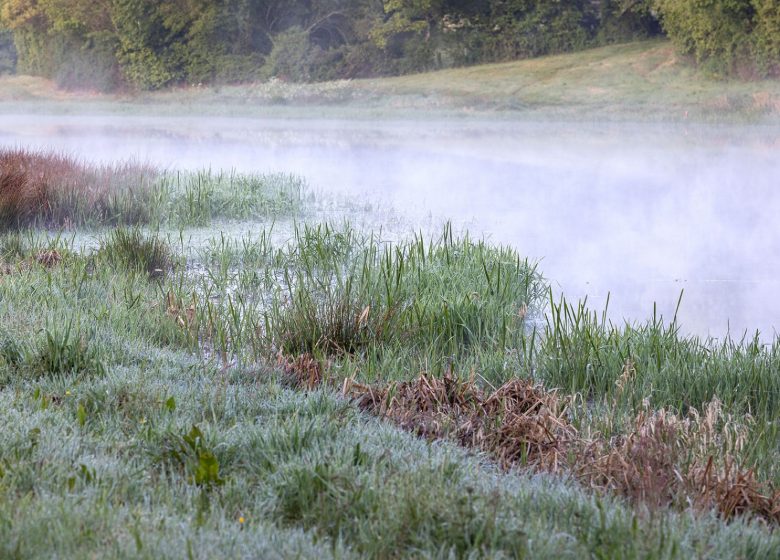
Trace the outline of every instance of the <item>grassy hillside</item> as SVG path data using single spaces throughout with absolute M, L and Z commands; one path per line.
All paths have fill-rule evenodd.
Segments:
M 688 116 L 714 117 L 732 115 L 755 116 L 780 114 L 780 81 L 739 82 L 710 79 L 676 56 L 672 45 L 664 40 L 606 47 L 576 53 L 502 64 L 487 65 L 372 82 L 371 89 L 398 96 L 442 96 L 452 105 L 496 108 L 520 111 L 558 113 L 567 115 L 622 116 L 634 115 L 676 120 Z
M 777 120 L 780 116 L 780 80 L 746 82 L 716 80 L 698 71 L 676 55 L 671 44 L 665 41 L 646 41 L 606 47 L 576 53 L 501 64 L 486 65 L 385 79 L 330 82 L 314 84 L 289 84 L 278 81 L 227 87 L 194 87 L 134 96 L 118 96 L 59 91 L 47 80 L 21 76 L 0 78 L 0 111 L 9 112 L 22 110 L 31 103 L 47 102 L 53 111 L 74 111 L 125 112 L 224 114 L 268 116 L 305 116 L 310 115 L 370 117 L 392 117 L 436 113 L 442 116 L 498 115 L 539 118 L 609 119 L 738 121 Z

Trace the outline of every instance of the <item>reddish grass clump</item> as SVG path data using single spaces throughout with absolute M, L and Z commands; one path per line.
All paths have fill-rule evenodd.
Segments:
M 101 223 L 135 223 L 144 219 L 146 211 L 143 205 L 152 178 L 156 176 L 156 171 L 148 166 L 128 163 L 116 166 L 96 166 L 84 164 L 64 155 L 50 152 L 33 152 L 21 149 L 0 149 L 0 227 L 7 229 L 29 225 L 64 227 L 81 224 L 91 219 Z

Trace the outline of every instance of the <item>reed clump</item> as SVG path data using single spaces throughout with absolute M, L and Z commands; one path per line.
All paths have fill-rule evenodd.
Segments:
M 61 153 L 0 148 L 0 230 L 13 230 L 25 227 L 66 228 L 105 226 L 130 226 L 169 223 L 181 226 L 209 226 L 214 219 L 243 220 L 293 215 L 300 211 L 306 188 L 302 179 L 284 174 L 247 175 L 206 171 L 181 173 L 161 171 L 150 165 L 128 162 L 111 165 L 86 164 Z
M 52 269 L 59 266 L 67 259 L 73 256 L 73 252 L 66 241 L 58 236 L 48 239 L 36 237 L 31 231 L 26 236 L 17 231 L 0 234 L 0 276 L 23 272 L 34 266 L 38 266 L 47 269 Z
M 113 230 L 100 242 L 100 246 L 95 256 L 97 262 L 115 268 L 119 268 L 130 271 L 146 273 L 151 279 L 163 278 L 174 265 L 174 255 L 171 247 L 167 240 L 154 233 L 145 233 L 139 229 L 118 228 Z
M 588 309 L 585 302 L 572 304 L 563 299 L 557 302 L 550 298 L 547 318 L 534 349 L 534 376 L 548 386 L 558 387 L 570 393 L 580 393 L 587 399 L 605 402 L 632 410 L 640 408 L 647 397 L 654 407 L 686 411 L 691 408 L 702 410 L 716 396 L 729 412 L 749 415 L 768 422 L 775 422 L 780 403 L 780 378 L 777 374 L 780 362 L 780 338 L 771 343 L 763 342 L 758 335 L 736 339 L 728 336 L 721 340 L 707 339 L 681 334 L 676 315 L 667 321 L 655 312 L 650 320 L 638 323 L 615 324 L 607 319 L 607 309 L 600 313 Z
M 442 371 L 453 361 L 473 358 L 486 352 L 502 356 L 509 347 L 518 347 L 527 328 L 527 313 L 543 298 L 545 284 L 535 267 L 510 248 L 494 247 L 466 236 L 457 237 L 449 224 L 440 236 L 426 240 L 420 235 L 409 241 L 389 244 L 373 236 L 358 236 L 349 227 L 342 229 L 325 226 L 298 231 L 291 250 L 283 259 L 278 276 L 283 279 L 276 288 L 264 318 L 266 347 L 286 355 L 308 354 L 328 357 L 364 366 L 368 376 L 384 371 L 430 367 Z
M 21 149 L 0 149 L 0 228 L 13 229 L 28 226 L 58 228 L 97 223 L 112 225 L 144 223 L 149 221 L 153 210 L 154 185 L 159 172 L 149 165 L 130 163 L 108 166 L 89 165 L 62 154 L 51 152 L 38 152 Z

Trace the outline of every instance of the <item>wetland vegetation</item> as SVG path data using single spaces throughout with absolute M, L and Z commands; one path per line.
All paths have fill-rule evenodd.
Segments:
M 780 558 L 780 338 L 760 334 L 714 338 L 691 335 L 674 312 L 618 322 L 606 304 L 566 300 L 549 274 L 555 260 L 537 262 L 520 252 L 518 239 L 557 235 L 556 243 L 529 245 L 558 255 L 559 264 L 616 281 L 615 266 L 633 267 L 635 293 L 652 282 L 675 282 L 696 267 L 701 302 L 722 299 L 702 322 L 717 332 L 712 316 L 773 317 L 777 238 L 761 218 L 774 211 L 780 101 L 780 12 L 773 0 L 435 1 L 185 1 L 0 0 L 0 440 L 0 557 L 213 558 Z M 398 212 L 466 207 L 486 222 L 524 221 L 505 245 L 470 231 L 459 222 L 403 221 L 373 195 L 397 187 Z M 223 167 L 291 169 L 295 174 L 227 171 Z M 524 212 L 491 213 L 496 201 Z M 421 204 L 421 194 L 455 204 Z M 707 293 L 704 283 L 726 284 Z
M 0 180 L 0 404 L 0 556 L 211 557 L 434 557 L 771 558 L 780 556 L 778 442 L 780 341 L 702 339 L 682 333 L 674 318 L 613 325 L 599 309 L 554 298 L 540 268 L 509 247 L 497 246 L 446 224 L 441 231 L 390 237 L 384 231 L 319 219 L 316 199 L 296 176 L 169 172 L 129 163 L 97 168 L 57 154 L 3 150 Z

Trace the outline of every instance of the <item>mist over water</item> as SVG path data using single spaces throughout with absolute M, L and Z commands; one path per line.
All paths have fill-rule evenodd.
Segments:
M 733 337 L 760 330 L 765 341 L 773 338 L 780 321 L 780 129 L 759 127 L 671 126 L 641 124 L 561 124 L 509 122 L 393 122 L 172 118 L 3 115 L 0 119 L 0 145 L 61 150 L 87 161 L 108 162 L 130 159 L 147 161 L 169 169 L 233 169 L 243 172 L 287 172 L 304 176 L 315 190 L 345 194 L 355 201 L 391 205 L 414 224 L 433 219 L 452 219 L 456 226 L 497 243 L 510 244 L 539 264 L 544 275 L 571 300 L 587 296 L 592 308 L 602 310 L 609 292 L 612 320 L 644 320 L 652 315 L 654 301 L 665 318 L 673 315 L 681 290 L 685 290 L 679 317 L 684 332 L 721 337 L 729 330 Z

